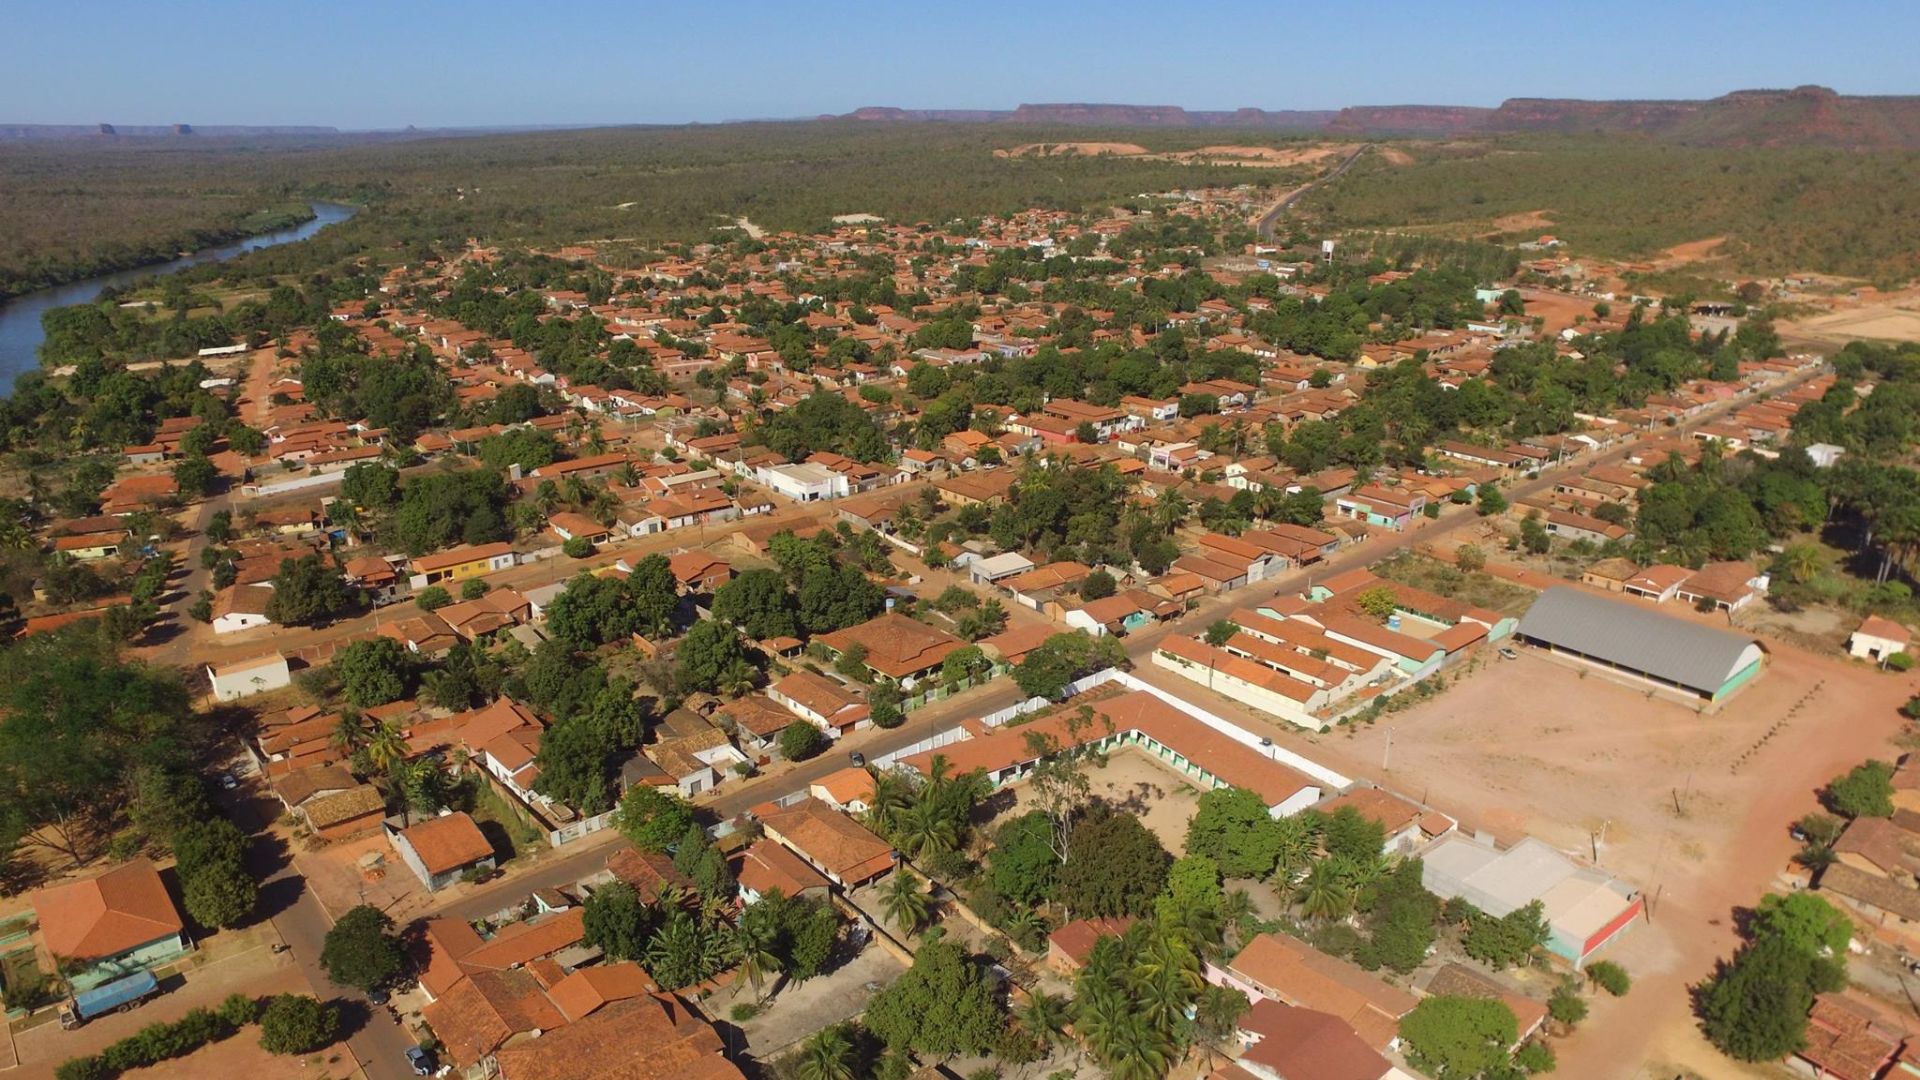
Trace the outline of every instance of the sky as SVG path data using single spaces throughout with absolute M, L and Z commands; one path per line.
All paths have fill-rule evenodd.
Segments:
M 1507 97 L 1698 98 L 1738 89 L 1820 84 L 1851 94 L 1920 94 L 1911 54 L 1920 37 L 1920 2 L 1749 0 L 1742 2 L 1355 0 L 1235 2 L 866 2 L 501 2 L 248 0 L 71 0 L 62 4 L 9 0 L 0 39 L 0 123 L 311 124 L 349 129 L 703 122 L 840 113 L 871 104 L 919 108 L 1011 108 L 1023 102 L 1103 102 L 1212 108 L 1326 109 L 1365 104 L 1496 105 Z

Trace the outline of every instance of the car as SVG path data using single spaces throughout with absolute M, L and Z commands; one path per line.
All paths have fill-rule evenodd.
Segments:
M 239 783 L 238 779 L 231 773 L 222 773 L 219 778 L 220 787 L 225 790 L 233 790 L 237 788 Z
M 858 751 L 853 751 L 849 753 L 848 758 L 852 765 L 856 767 L 865 767 L 866 761 L 864 754 Z
M 434 1076 L 438 1068 L 437 1061 L 430 1052 L 418 1046 L 406 1048 L 405 1057 L 413 1075 L 418 1076 Z
M 370 1003 L 377 1006 L 386 1005 L 390 1000 L 390 991 L 384 987 L 376 987 L 367 994 Z
M 1518 659 L 1519 655 L 1517 651 L 1509 647 L 1503 647 L 1498 651 L 1501 658 L 1508 660 L 1513 660 Z

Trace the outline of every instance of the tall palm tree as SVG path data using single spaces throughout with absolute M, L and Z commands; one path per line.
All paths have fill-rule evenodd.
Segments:
M 928 913 L 929 900 L 919 878 L 900 868 L 882 891 L 881 904 L 887 918 L 908 935 L 917 932 Z
M 756 1003 L 764 1000 L 763 983 L 780 972 L 779 960 L 772 950 L 772 934 L 762 921 L 744 919 L 736 931 L 736 946 L 740 959 L 740 970 L 754 990 Z
M 641 478 L 641 474 L 633 461 L 629 460 L 623 464 L 618 474 L 619 479 L 623 486 L 630 488 L 637 486 Z
M 844 1029 L 837 1025 L 818 1032 L 803 1045 L 798 1071 L 801 1080 L 854 1080 L 854 1048 Z
M 899 841 L 914 857 L 931 858 L 953 850 L 958 842 L 957 830 L 952 820 L 944 815 L 936 800 L 923 790 L 914 805 L 901 816 Z
M 880 770 L 874 774 L 874 794 L 867 813 L 869 822 L 882 835 L 891 835 L 897 827 L 901 816 L 912 806 L 914 794 L 912 787 L 900 773 L 890 770 Z
M 1276 864 L 1271 880 L 1284 895 L 1290 895 L 1300 875 L 1312 861 L 1314 850 L 1314 840 L 1306 823 L 1296 816 L 1279 819 L 1275 824 Z
M 1241 929 L 1244 921 L 1255 913 L 1251 895 L 1244 889 L 1234 889 L 1223 896 L 1219 912 L 1223 931 L 1223 950 L 1229 953 L 1236 952 L 1240 944 Z

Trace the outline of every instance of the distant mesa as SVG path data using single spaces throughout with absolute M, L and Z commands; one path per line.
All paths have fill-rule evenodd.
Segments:
M 0 141 L 37 140 L 63 140 L 106 137 L 119 138 L 224 137 L 339 135 L 338 128 L 321 126 L 228 125 L 198 126 L 188 123 L 161 125 L 120 125 L 102 122 L 92 125 L 0 124 Z

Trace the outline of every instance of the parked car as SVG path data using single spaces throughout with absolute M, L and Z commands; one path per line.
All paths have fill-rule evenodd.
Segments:
M 222 773 L 219 778 L 220 787 L 225 790 L 233 790 L 237 788 L 238 784 L 238 779 L 231 773 Z
M 408 1048 L 405 1052 L 405 1058 L 414 1076 L 434 1076 L 438 1068 L 438 1064 L 434 1056 L 428 1051 L 418 1046 Z
M 1500 657 L 1507 660 L 1513 660 L 1518 659 L 1519 655 L 1517 651 L 1509 647 L 1503 647 L 1499 649 Z
M 849 760 L 854 767 L 865 767 L 866 761 L 863 752 L 853 751 L 849 753 Z

